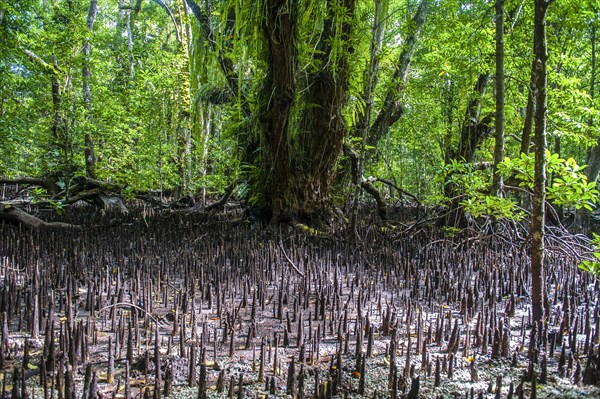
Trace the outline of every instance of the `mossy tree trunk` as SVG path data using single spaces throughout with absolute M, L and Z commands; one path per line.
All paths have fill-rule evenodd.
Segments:
M 256 183 L 259 200 L 257 204 L 273 222 L 299 221 L 315 225 L 325 222 L 332 210 L 331 192 L 335 166 L 341 151 L 346 129 L 342 114 L 348 83 L 348 60 L 355 5 L 355 0 L 345 0 L 341 2 L 328 1 L 322 8 L 325 15 L 322 33 L 315 52 L 317 68 L 303 77 L 306 83 L 305 93 L 301 100 L 304 107 L 298 111 L 298 130 L 292 129 L 290 125 L 297 88 L 296 75 L 297 57 L 295 47 L 296 26 L 298 5 L 297 0 L 268 0 L 266 4 L 267 13 L 264 31 L 268 48 L 268 68 L 262 91 L 264 108 L 261 118 L 261 159 L 259 179 Z M 334 48 L 334 43 L 341 43 L 340 47 Z
M 263 129 L 262 161 L 259 184 L 263 190 L 262 198 L 270 203 L 272 217 L 276 219 L 281 217 L 290 210 L 291 202 L 296 199 L 288 193 L 292 176 L 290 165 L 290 119 L 296 93 L 296 84 L 295 73 L 296 69 L 295 44 L 298 5 L 297 0 L 266 0 L 266 10 L 267 14 L 263 28 L 268 47 L 268 69 L 262 92 L 264 108 L 261 114 L 261 122 Z
M 252 188 L 248 198 L 251 206 L 261 210 L 260 215 L 275 222 L 299 221 L 311 224 L 319 224 L 325 221 L 332 212 L 331 194 L 336 164 L 340 155 L 346 131 L 342 110 L 346 100 L 349 75 L 348 60 L 352 51 L 352 28 L 354 21 L 356 0 L 318 1 L 300 5 L 299 0 L 264 0 L 260 9 L 264 11 L 259 24 L 264 50 L 256 64 L 265 64 L 264 75 L 258 94 L 246 97 L 247 93 L 236 91 L 239 85 L 232 80 L 237 74 L 231 59 L 219 55 L 219 63 L 234 98 L 243 97 L 241 101 L 243 114 L 255 123 L 240 133 L 240 137 L 250 136 L 241 160 L 255 171 L 246 177 Z M 322 18 L 321 33 L 313 36 L 316 40 L 310 70 L 301 76 L 296 67 L 299 59 L 296 38 L 300 13 L 313 13 L 316 18 Z M 208 13 L 193 0 L 186 0 L 199 23 L 206 40 L 212 44 L 215 39 Z M 254 119 L 246 111 L 252 100 L 257 101 L 258 118 Z
M 292 194 L 298 200 L 297 204 L 293 204 L 290 210 L 293 216 L 312 224 L 318 224 L 326 220 L 332 211 L 331 193 L 336 164 L 342 149 L 343 141 L 346 134 L 346 127 L 342 113 L 342 109 L 345 104 L 349 78 L 348 59 L 352 50 L 351 37 L 355 14 L 356 0 L 343 0 L 340 2 L 328 1 L 325 8 L 325 19 L 321 39 L 315 55 L 319 63 L 319 69 L 308 75 L 308 89 L 303 100 L 305 106 L 300 116 L 301 120 L 297 146 L 299 150 L 295 157 L 293 167 L 300 173 L 294 173 L 295 178 L 293 183 Z M 334 47 L 334 43 L 342 43 L 338 48 Z

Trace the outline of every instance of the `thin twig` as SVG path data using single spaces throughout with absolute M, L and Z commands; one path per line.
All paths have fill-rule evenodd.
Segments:
M 279 244 L 279 246 L 284 256 L 289 263 L 292 267 L 301 277 L 305 277 L 304 273 L 300 270 L 288 256 L 284 249 L 282 241 L 280 241 Z

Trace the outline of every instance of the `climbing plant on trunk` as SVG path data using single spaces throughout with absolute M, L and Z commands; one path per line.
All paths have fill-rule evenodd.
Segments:
M 331 191 L 334 174 L 334 167 L 339 157 L 346 132 L 346 126 L 342 113 L 349 81 L 348 66 L 351 43 L 351 36 L 355 10 L 355 0 L 343 0 L 342 2 L 328 1 L 325 7 L 325 17 L 322 35 L 315 53 L 318 67 L 307 75 L 307 86 L 301 118 L 297 141 L 298 152 L 295 154 L 294 165 L 300 172 L 294 174 L 293 196 L 300 202 L 291 205 L 290 211 L 301 218 L 310 221 L 321 221 L 331 209 Z
M 261 113 L 261 121 L 263 128 L 262 166 L 260 170 L 260 179 L 258 183 L 262 190 L 262 200 L 270 203 L 271 212 L 273 217 L 277 218 L 289 210 L 291 202 L 295 199 L 290 196 L 289 190 L 291 181 L 290 158 L 290 117 L 296 93 L 296 83 L 295 74 L 296 70 L 295 43 L 298 4 L 296 0 L 266 0 L 266 16 L 263 28 L 267 45 L 267 72 L 262 92 L 264 108 Z

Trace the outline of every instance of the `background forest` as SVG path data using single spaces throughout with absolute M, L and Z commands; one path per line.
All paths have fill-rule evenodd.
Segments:
M 316 222 L 328 219 L 332 209 L 352 209 L 359 199 L 377 199 L 381 218 L 386 216 L 383 203 L 404 200 L 435 205 L 459 202 L 471 215 L 522 218 L 527 207 L 526 191 L 533 187 L 532 120 L 535 108 L 530 88 L 533 55 L 534 3 L 517 0 L 498 1 L 356 0 L 314 1 L 92 0 L 4 0 L 0 2 L 0 172 L 5 181 L 31 175 L 54 183 L 34 193 L 42 197 L 67 187 L 75 175 L 117 184 L 125 195 L 161 191 L 177 197 L 188 194 L 200 199 L 232 187 L 240 198 L 269 217 Z M 598 11 L 595 1 L 560 1 L 551 5 L 547 18 L 548 64 L 548 197 L 555 205 L 591 209 L 597 194 L 594 185 L 600 166 L 598 110 L 594 107 Z M 499 119 L 498 104 L 505 104 Z

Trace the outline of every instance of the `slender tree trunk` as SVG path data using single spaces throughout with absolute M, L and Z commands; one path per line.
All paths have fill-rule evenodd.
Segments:
M 53 117 L 52 135 L 54 142 L 59 145 L 64 157 L 67 158 L 68 150 L 64 146 L 64 137 L 66 133 L 65 130 L 62 113 L 62 93 L 61 76 L 58 74 L 53 74 L 52 79 L 52 96 L 54 119 Z M 57 59 L 55 55 L 54 60 L 54 66 L 58 69 Z
M 588 182 L 596 182 L 600 173 L 600 139 L 597 139 L 595 145 L 588 150 L 586 162 L 587 166 L 584 172 L 585 172 Z M 590 105 L 595 106 L 595 86 L 597 69 L 596 54 L 596 37 L 597 33 L 596 26 L 596 21 L 592 20 L 590 24 L 591 58 L 591 66 L 590 87 L 589 91 L 592 104 Z M 585 232 L 589 232 L 591 220 L 591 212 L 584 208 L 582 208 L 577 211 L 577 224 Z M 593 120 L 591 117 L 587 124 L 593 127 Z
M 71 160 L 72 144 L 69 135 L 69 128 L 68 121 L 63 114 L 63 90 L 62 79 L 64 75 L 58 72 L 60 69 L 58 65 L 58 59 L 54 55 L 53 60 L 53 70 L 57 72 L 52 74 L 52 91 L 53 113 L 54 113 L 52 131 L 52 141 L 51 146 L 59 149 L 60 154 L 59 161 L 59 169 L 57 172 L 62 175 L 69 175 L 73 173 Z M 64 82 L 66 87 L 68 84 L 69 80 L 68 75 Z
M 475 152 L 481 141 L 491 133 L 489 123 L 491 123 L 491 114 L 481 119 L 481 100 L 485 94 L 490 81 L 490 73 L 482 73 L 475 84 L 472 96 L 466 108 L 464 125 L 462 126 L 458 148 L 451 152 L 450 158 L 468 163 L 472 162 Z
M 489 124 L 492 122 L 492 115 L 488 115 L 481 119 L 481 100 L 485 94 L 490 81 L 490 73 L 480 74 L 474 87 L 471 99 L 470 99 L 465 112 L 465 120 L 460 132 L 459 146 L 448 150 L 445 159 L 468 163 L 472 162 L 476 150 L 485 137 L 489 135 L 491 131 Z M 445 225 L 461 228 L 466 227 L 468 223 L 467 215 L 457 199 L 454 199 L 450 205 L 450 209 L 444 219 Z M 444 193 L 446 197 L 453 198 L 457 196 L 456 187 L 451 184 L 446 184 L 444 188 Z
M 51 89 L 53 109 L 53 122 L 51 130 L 52 133 L 50 143 L 50 147 L 57 150 L 60 154 L 58 161 L 59 167 L 58 173 L 63 175 L 72 173 L 70 161 L 71 150 L 72 146 L 70 140 L 68 132 L 68 124 L 63 115 L 63 87 L 61 81 L 65 74 L 58 65 L 58 61 L 56 56 L 53 57 L 53 63 L 49 64 L 37 55 L 29 50 L 25 49 L 21 50 L 30 58 L 30 60 L 40 67 L 42 71 L 51 78 Z M 66 82 L 70 80 L 67 77 Z
M 209 82 L 207 67 L 210 47 L 202 27 L 198 21 L 198 16 L 195 14 L 197 24 L 190 20 L 189 33 L 190 40 L 188 41 L 190 84 L 190 98 L 194 99 L 191 104 L 191 138 L 194 139 L 198 148 L 198 158 L 194 157 L 195 169 L 195 173 L 202 183 L 202 201 L 206 201 L 206 184 L 203 183 L 207 173 L 208 149 L 208 144 L 211 133 L 211 118 L 212 114 L 210 102 L 205 99 L 201 99 L 199 93 L 201 88 Z M 204 14 L 200 14 L 201 19 Z
M 115 42 L 117 61 L 120 67 L 120 82 L 123 87 L 129 87 L 133 80 L 134 76 L 133 43 L 133 39 L 131 27 L 131 10 L 128 6 L 126 0 L 118 0 L 118 13 L 116 27 L 116 38 Z M 127 48 L 127 57 L 126 60 L 122 53 L 126 44 Z M 126 43 L 123 42 L 123 33 L 125 33 Z
M 355 128 L 357 137 L 362 137 L 362 150 L 366 146 L 366 142 L 368 135 L 372 110 L 374 102 L 374 94 L 378 83 L 380 70 L 380 63 L 381 59 L 380 54 L 383 44 L 383 37 L 385 29 L 385 19 L 388 0 L 375 0 L 375 10 L 371 35 L 369 64 L 365 73 L 363 92 L 361 96 L 364 104 L 364 108 L 359 117 Z
M 495 6 L 496 10 L 496 75 L 495 84 L 496 94 L 495 136 L 494 163 L 493 188 L 496 195 L 501 195 L 503 188 L 503 181 L 502 177 L 497 171 L 497 166 L 503 161 L 504 155 L 504 62 L 504 0 L 496 0 Z
M 133 35 L 131 25 L 131 10 L 128 10 L 126 14 L 126 25 L 127 41 L 128 55 L 129 77 L 129 81 L 131 85 L 134 79 L 135 70 L 133 54 Z
M 536 102 L 534 139 L 535 149 L 534 180 L 534 191 L 532 209 L 532 224 L 531 228 L 532 240 L 531 248 L 532 286 L 532 314 L 533 322 L 539 322 L 545 318 L 545 302 L 546 294 L 544 284 L 544 263 L 545 259 L 544 252 L 545 219 L 546 181 L 546 125 L 547 101 L 547 65 L 548 53 L 546 37 L 546 19 L 547 11 L 551 1 L 543 0 L 535 0 L 534 33 L 534 66 L 533 70 L 535 77 L 531 90 L 535 95 Z
M 589 182 L 594 182 L 597 180 L 600 173 L 600 138 L 594 147 L 590 151 L 587 162 L 588 166 L 586 170 L 586 175 Z M 591 65 L 590 88 L 590 97 L 593 105 L 595 98 L 595 86 L 597 69 L 596 60 L 596 29 L 595 22 L 592 20 L 591 25 L 590 41 L 591 39 Z M 593 125 L 593 121 L 591 118 L 588 123 L 590 127 Z
M 189 73 L 190 57 L 190 47 L 189 43 L 190 39 L 189 30 L 185 28 L 188 24 L 188 16 L 185 10 L 183 3 L 176 3 L 172 6 L 177 8 L 173 12 L 167 8 L 168 12 L 172 19 L 177 33 L 176 37 L 177 41 L 177 66 L 179 70 L 177 76 L 177 99 L 176 103 L 177 113 L 175 124 L 178 149 L 177 160 L 177 164 L 181 180 L 181 185 L 182 193 L 186 194 L 190 194 L 191 172 L 191 149 L 192 145 L 191 136 L 191 115 L 192 111 L 191 90 L 191 82 Z
M 531 143 L 531 135 L 533 128 L 534 115 L 536 111 L 535 108 L 535 98 L 534 94 L 531 90 L 531 87 L 535 85 L 535 75 L 534 71 L 535 65 L 532 65 L 532 69 L 530 83 L 530 88 L 528 92 L 528 97 L 524 125 L 521 140 L 521 145 L 520 152 L 524 154 L 529 154 Z
M 225 79 L 232 98 L 237 98 L 240 105 L 240 111 L 245 116 L 250 116 L 251 113 L 248 101 L 244 93 L 239 90 L 238 74 L 235 69 L 234 60 L 231 59 L 229 54 L 233 53 L 233 40 L 227 40 L 223 43 L 216 43 L 216 36 L 210 16 L 213 13 L 212 2 L 206 0 L 204 10 L 198 5 L 195 0 L 184 0 L 194 15 L 198 23 L 202 33 L 202 37 L 213 52 L 218 53 L 217 60 Z M 235 15 L 228 16 L 225 28 L 225 33 L 221 35 L 226 37 L 234 33 L 236 22 Z
M 83 64 L 82 68 L 83 86 L 83 99 L 87 114 L 87 118 L 89 123 L 85 131 L 84 136 L 85 149 L 84 149 L 86 172 L 88 177 L 92 178 L 96 178 L 96 174 L 95 170 L 96 162 L 94 147 L 94 140 L 91 132 L 93 119 L 92 104 L 92 98 L 90 84 L 91 73 L 90 70 L 90 52 L 91 48 L 90 39 L 93 29 L 94 22 L 97 14 L 98 7 L 98 0 L 91 0 L 88 12 L 87 23 L 88 32 L 83 49 Z
M 378 83 L 380 70 L 380 53 L 382 49 L 383 43 L 387 10 L 390 1 L 374 0 L 375 7 L 371 35 L 369 58 L 369 62 L 366 70 L 364 73 L 364 81 L 363 92 L 361 96 L 363 107 L 355 126 L 355 136 L 361 139 L 360 144 L 360 150 L 358 153 L 348 146 L 344 150 L 351 162 L 351 178 L 355 188 L 352 203 L 351 215 L 352 231 L 356 232 L 358 213 L 359 196 L 363 188 L 362 185 L 368 183 L 363 179 L 366 144 L 369 132 L 369 128 L 371 123 L 371 115 L 374 103 L 374 95 Z M 370 191 L 378 194 L 376 188 L 370 183 Z M 385 203 L 383 207 L 380 206 L 380 214 L 385 211 Z
M 425 23 L 428 12 L 429 0 L 421 0 L 416 13 L 413 18 L 413 30 L 406 39 L 392 79 L 394 83 L 390 87 L 386 95 L 382 109 L 371 127 L 367 142 L 370 146 L 375 146 L 379 141 L 383 137 L 388 133 L 390 127 L 401 117 L 405 110 L 399 95 L 403 90 L 408 74 L 409 65 L 415 50 L 418 38 Z

